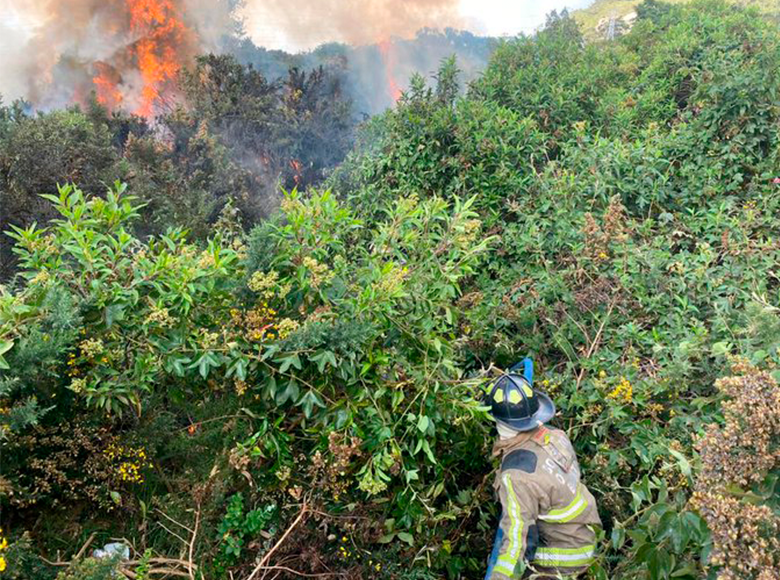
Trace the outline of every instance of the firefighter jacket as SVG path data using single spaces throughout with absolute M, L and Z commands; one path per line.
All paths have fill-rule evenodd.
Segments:
M 580 480 L 580 469 L 572 446 L 565 432 L 541 426 L 535 430 L 519 434 L 514 438 L 497 442 L 494 448 L 494 456 L 502 456 L 502 463 L 494 484 L 502 505 L 502 515 L 485 580 L 503 580 L 522 577 L 522 570 L 529 566 L 537 571 L 565 575 L 576 574 L 586 569 L 593 560 L 596 551 L 594 526 L 601 526 L 594 497 Z

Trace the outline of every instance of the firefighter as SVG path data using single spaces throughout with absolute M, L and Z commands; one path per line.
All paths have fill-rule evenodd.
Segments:
M 544 425 L 556 414 L 554 404 L 548 396 L 532 388 L 533 365 L 528 358 L 493 383 L 485 399 L 497 424 L 499 438 L 493 449 L 494 456 L 501 458 L 501 465 L 494 484 L 502 505 L 502 514 L 485 580 L 507 580 L 537 573 L 544 577 L 577 576 L 588 568 L 596 553 L 596 527 L 601 525 L 594 497 L 581 481 L 580 468 L 571 443 L 564 432 Z M 521 375 L 519 366 L 525 369 Z

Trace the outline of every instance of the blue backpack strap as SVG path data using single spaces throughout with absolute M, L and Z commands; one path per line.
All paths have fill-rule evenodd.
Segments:
M 514 372 L 518 371 L 522 368 L 524 377 L 532 387 L 533 383 L 534 368 L 532 358 L 527 357 L 510 368 L 510 372 Z

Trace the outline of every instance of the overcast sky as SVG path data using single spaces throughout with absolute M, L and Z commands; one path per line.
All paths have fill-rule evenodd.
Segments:
M 546 15 L 553 10 L 561 10 L 565 8 L 573 9 L 585 7 L 593 3 L 594 0 L 461 0 L 461 11 L 466 18 L 473 19 L 481 25 L 485 27 L 485 31 L 491 35 L 498 36 L 507 34 L 514 35 L 520 32 L 530 32 L 543 23 Z
M 493 36 L 514 35 L 522 32 L 531 33 L 544 22 L 546 14 L 554 10 L 582 8 L 592 4 L 594 0 L 460 0 L 460 16 L 466 24 L 465 27 L 474 32 Z M 350 38 L 338 38 L 339 34 L 329 26 L 326 4 L 311 0 L 311 9 L 316 10 L 318 5 L 323 13 L 319 15 L 323 24 L 320 29 L 308 31 L 305 38 L 292 38 L 285 34 L 289 21 L 283 23 L 279 22 L 277 14 L 269 10 L 263 0 L 247 0 L 246 5 L 245 23 L 247 32 L 258 45 L 291 51 L 306 50 L 328 41 L 341 41 L 350 42 Z M 449 25 L 445 23 L 430 22 L 428 26 L 435 28 Z

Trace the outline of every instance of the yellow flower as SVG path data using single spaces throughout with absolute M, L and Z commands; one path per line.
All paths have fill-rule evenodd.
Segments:
M 274 271 L 267 273 L 256 271 L 249 280 L 248 286 L 252 291 L 257 293 L 267 299 L 273 297 L 275 294 L 279 276 L 278 272 Z M 263 304 L 267 307 L 267 302 Z
M 318 289 L 332 280 L 335 274 L 326 264 L 319 263 L 316 259 L 307 256 L 303 260 L 303 266 L 309 271 L 311 284 L 313 288 Z
M 299 324 L 298 322 L 288 318 L 285 318 L 279 322 L 278 326 L 279 336 L 280 339 L 285 339 L 293 332 L 299 328 Z
M 2 572 L 6 570 L 7 564 L 5 558 L 2 556 L 0 556 L 0 572 Z
M 630 382 L 626 378 L 622 377 L 620 383 L 607 395 L 610 399 L 621 402 L 625 404 L 630 404 L 633 400 L 633 388 Z

